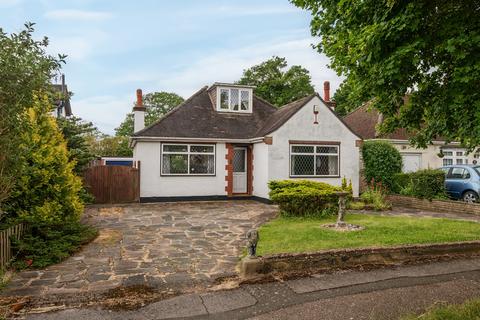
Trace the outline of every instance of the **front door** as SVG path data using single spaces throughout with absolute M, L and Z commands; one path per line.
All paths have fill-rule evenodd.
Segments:
M 247 193 L 247 148 L 243 147 L 235 147 L 233 157 L 233 193 Z

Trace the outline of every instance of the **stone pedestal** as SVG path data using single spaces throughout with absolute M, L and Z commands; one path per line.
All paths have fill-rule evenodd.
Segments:
M 246 257 L 241 260 L 240 265 L 240 277 L 244 279 L 249 279 L 254 278 L 259 276 L 264 264 L 263 259 L 259 257 L 251 258 L 253 257 Z

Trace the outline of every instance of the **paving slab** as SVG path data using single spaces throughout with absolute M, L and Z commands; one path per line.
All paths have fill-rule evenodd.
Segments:
M 223 312 L 234 310 L 251 306 L 257 303 L 257 300 L 251 295 L 242 289 L 235 289 L 235 290 L 212 292 L 213 293 L 202 294 L 201 297 L 205 306 L 210 314 L 218 313 Z
M 141 309 L 137 314 L 149 319 L 165 319 L 177 317 L 177 318 L 186 317 L 190 317 L 207 314 L 207 311 L 199 295 L 195 294 L 191 294 L 189 295 L 185 295 L 153 303 Z
M 407 266 L 403 266 L 399 268 L 372 270 L 368 272 L 356 271 L 347 271 L 337 272 L 330 274 L 318 274 L 311 277 L 286 281 L 288 287 L 297 293 L 304 293 L 331 289 L 368 283 L 375 282 L 404 277 L 420 277 L 440 275 L 454 273 L 478 270 L 480 267 L 480 259 L 474 259 L 470 260 L 463 260 L 457 261 L 441 262 L 429 265 Z

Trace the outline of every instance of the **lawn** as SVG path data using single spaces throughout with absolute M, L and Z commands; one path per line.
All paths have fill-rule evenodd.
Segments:
M 401 319 L 405 320 L 413 320 L 417 319 L 426 320 L 476 320 L 480 319 L 480 299 L 475 299 L 466 302 L 460 305 L 449 305 L 435 306 L 425 313 L 420 316 L 408 316 Z
M 292 218 L 280 217 L 262 226 L 259 231 L 260 239 L 258 246 L 259 255 L 293 252 L 307 252 L 339 248 L 348 248 L 390 246 L 406 244 L 418 244 L 476 240 L 480 240 L 480 223 L 445 219 L 371 215 L 355 214 L 347 214 L 346 222 L 363 226 L 366 228 L 360 231 L 342 232 L 324 229 L 320 226 L 325 223 L 331 223 L 335 221 L 335 217 L 327 218 Z

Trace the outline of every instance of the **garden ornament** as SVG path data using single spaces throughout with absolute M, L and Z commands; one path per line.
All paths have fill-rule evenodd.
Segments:
M 256 249 L 259 238 L 259 235 L 257 230 L 255 229 L 251 229 L 246 233 L 247 245 L 248 256 L 249 258 L 253 258 L 256 257 Z

